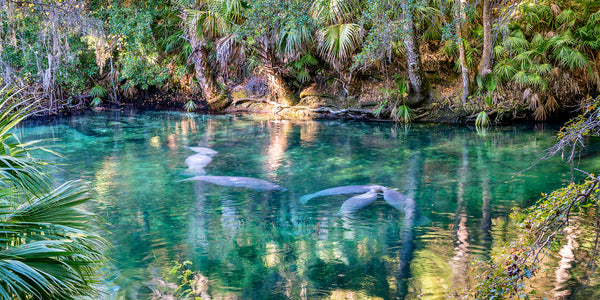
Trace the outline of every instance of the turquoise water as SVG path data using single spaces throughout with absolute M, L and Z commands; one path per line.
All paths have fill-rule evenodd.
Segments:
M 554 142 L 555 129 L 550 126 L 515 126 L 491 128 L 484 134 L 467 127 L 428 125 L 397 126 L 386 124 L 337 121 L 290 121 L 244 116 L 202 116 L 168 112 L 95 112 L 43 123 L 31 122 L 18 129 L 21 140 L 54 138 L 46 143 L 65 157 L 45 157 L 62 164 L 55 175 L 56 181 L 83 178 L 94 186 L 97 201 L 88 206 L 106 220 L 106 237 L 112 243 L 111 260 L 105 271 L 105 299 L 165 299 L 178 293 L 175 275 L 170 272 L 178 262 L 189 261 L 188 269 L 207 279 L 202 289 L 214 299 L 436 299 L 456 296 L 476 283 L 474 262 L 487 258 L 513 237 L 513 228 L 508 219 L 511 209 L 521 209 L 533 203 L 542 192 L 549 192 L 569 182 L 573 175 L 568 166 L 557 159 L 545 162 L 522 174 L 516 174 L 541 156 L 541 152 Z M 302 195 L 333 187 L 377 183 L 414 197 L 421 219 L 412 221 L 404 219 L 405 214 L 386 204 L 382 199 L 350 216 L 339 216 L 338 209 L 349 195 L 316 198 L 303 205 L 299 200 Z M 208 175 L 243 176 L 268 180 L 284 187 L 288 190 L 264 192 L 181 180 L 187 178 L 184 160 L 193 153 L 185 146 L 205 146 L 219 152 L 205 169 Z M 566 272 L 575 274 L 564 280 L 553 274 L 561 257 L 549 257 L 545 263 L 552 269 L 536 283 L 537 294 L 546 298 L 575 286 L 577 262 Z M 592 171 L 598 168 L 598 160 L 590 156 L 579 162 L 579 167 Z

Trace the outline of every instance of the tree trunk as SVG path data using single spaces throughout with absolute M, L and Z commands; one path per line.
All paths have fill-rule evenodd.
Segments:
M 203 36 L 198 36 L 194 27 L 185 24 L 185 29 L 192 51 L 189 60 L 194 64 L 195 72 L 195 76 L 198 81 L 204 97 L 211 108 L 215 110 L 221 110 L 227 107 L 230 103 L 229 99 L 224 91 L 220 89 L 215 80 L 207 60 L 208 56 L 205 45 L 207 44 Z M 187 15 L 184 10 L 182 19 L 187 20 Z
M 265 69 L 267 75 L 270 88 L 271 91 L 274 95 L 276 97 L 275 102 L 286 105 L 293 106 L 297 104 L 298 100 L 294 93 L 292 92 L 287 83 L 281 75 L 272 69 Z
M 479 70 L 481 78 L 484 79 L 486 75 L 491 73 L 493 53 L 492 27 L 491 22 L 491 0 L 483 0 L 483 10 L 482 14 L 483 20 L 483 46 L 482 57 L 479 66 Z
M 409 10 L 406 2 L 410 0 L 401 0 L 400 4 L 403 16 L 404 38 L 406 57 L 408 67 L 410 90 L 412 94 L 409 98 L 406 103 L 410 105 L 417 105 L 424 101 L 428 97 L 429 87 L 425 79 L 420 58 L 419 45 L 416 35 L 416 29 L 412 12 L 412 10 Z
M 293 106 L 297 104 L 298 100 L 283 77 L 277 66 L 279 62 L 273 52 L 273 46 L 267 36 L 262 36 L 260 42 L 260 47 L 257 49 L 262 61 L 262 68 L 268 78 L 269 87 L 272 94 L 276 97 L 275 102 L 286 105 Z
M 207 54 L 203 42 L 192 42 L 190 38 L 191 45 L 193 50 L 190 59 L 194 65 L 195 69 L 195 75 L 205 98 L 210 107 L 215 110 L 221 110 L 225 108 L 229 105 L 228 99 L 224 92 L 218 87 L 207 61 Z
M 469 72 L 468 67 L 466 63 L 466 57 L 465 52 L 464 41 L 462 37 L 462 24 L 465 20 L 466 16 L 464 12 L 464 0 L 458 0 L 455 4 L 455 11 L 454 15 L 455 17 L 457 38 L 458 42 L 459 54 L 459 59 L 461 68 L 462 80 L 463 87 L 462 88 L 462 94 L 461 101 L 464 106 L 467 101 L 469 94 Z

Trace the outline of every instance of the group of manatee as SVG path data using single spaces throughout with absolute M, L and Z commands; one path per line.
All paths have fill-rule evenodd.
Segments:
M 359 194 L 348 199 L 340 206 L 339 213 L 344 215 L 354 213 L 361 209 L 374 203 L 381 194 L 386 203 L 405 214 L 405 219 L 414 219 L 416 211 L 416 203 L 413 199 L 395 190 L 379 185 L 352 185 L 350 186 L 341 186 L 323 190 L 310 194 L 305 195 L 300 198 L 300 202 L 304 204 L 314 198 L 328 196 L 352 194 Z M 181 181 L 199 181 L 227 187 L 244 188 L 260 191 L 286 191 L 286 189 L 274 183 L 260 179 L 248 177 L 220 176 L 207 176 L 204 169 L 218 152 L 212 149 L 204 147 L 187 147 L 196 153 L 186 158 L 185 163 L 188 168 L 184 173 L 195 176 Z
M 195 175 L 195 176 L 182 181 L 200 181 L 222 186 L 244 188 L 262 191 L 286 191 L 286 189 L 278 185 L 268 181 L 254 178 L 246 177 L 222 176 L 207 176 L 204 168 L 212 161 L 212 157 L 218 153 L 218 152 L 212 149 L 204 147 L 188 147 L 188 149 L 197 153 L 186 158 L 185 163 L 188 168 L 184 173 L 190 175 Z

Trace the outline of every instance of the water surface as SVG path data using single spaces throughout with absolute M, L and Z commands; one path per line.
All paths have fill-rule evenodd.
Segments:
M 94 112 L 44 123 L 30 123 L 18 129 L 22 140 L 56 138 L 46 143 L 65 158 L 46 157 L 63 164 L 54 177 L 59 181 L 82 178 L 92 183 L 98 199 L 89 206 L 107 221 L 107 237 L 113 245 L 110 265 L 106 269 L 106 299 L 144 299 L 172 294 L 175 288 L 170 271 L 179 262 L 190 261 L 189 269 L 209 279 L 208 294 L 215 299 L 435 299 L 453 297 L 476 284 L 475 261 L 486 259 L 512 238 L 515 229 L 508 219 L 511 209 L 521 209 L 535 202 L 542 192 L 549 192 L 565 184 L 574 176 L 569 167 L 557 159 L 545 162 L 522 174 L 515 174 L 539 158 L 542 151 L 554 142 L 555 128 L 542 125 L 491 128 L 483 135 L 472 128 L 443 125 L 396 126 L 388 124 L 336 121 L 287 121 L 235 116 L 202 116 L 168 112 L 130 112 Z M 338 208 L 349 196 L 318 197 L 303 205 L 299 200 L 302 195 L 333 187 L 353 184 L 376 184 L 393 188 L 415 198 L 419 210 L 430 222 L 406 221 L 404 213 L 387 205 L 382 199 L 350 216 L 338 216 Z M 287 191 L 262 192 L 180 180 L 187 178 L 184 160 L 194 153 L 185 146 L 205 146 L 219 152 L 206 168 L 207 175 L 244 176 L 268 180 L 285 187 Z M 544 262 L 550 270 L 532 287 L 541 298 L 567 294 L 577 285 L 578 265 L 572 260 L 560 265 L 564 257 L 549 257 Z M 579 167 L 593 172 L 599 161 L 591 156 L 579 162 Z M 577 234 L 571 234 L 571 253 L 577 253 Z M 583 294 L 594 295 L 593 289 Z

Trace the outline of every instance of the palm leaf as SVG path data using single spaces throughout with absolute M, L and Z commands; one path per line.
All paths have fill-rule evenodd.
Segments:
M 600 23 L 600 10 L 596 12 L 591 14 L 588 18 L 587 24 L 591 26 L 591 25 L 595 25 Z
M 562 47 L 558 48 L 554 52 L 554 56 L 563 66 L 573 70 L 577 68 L 581 69 L 586 68 L 590 65 L 590 61 L 585 54 L 572 48 L 567 46 Z
M 493 50 L 494 52 L 494 56 L 497 58 L 505 58 L 508 54 L 507 48 L 501 45 L 496 45 Z
M 569 9 L 565 9 L 556 17 L 556 21 L 560 24 L 562 24 L 570 27 L 573 26 L 576 20 L 577 16 L 575 12 L 573 10 Z
M 515 68 L 510 64 L 506 61 L 501 61 L 493 66 L 493 73 L 499 78 L 504 81 L 511 81 L 517 72 L 517 69 Z
M 529 66 L 528 72 L 537 74 L 541 76 L 545 76 L 549 74 L 553 67 L 549 64 L 531 64 L 533 65 Z
M 328 26 L 318 31 L 319 49 L 320 54 L 335 68 L 339 68 L 349 61 L 352 56 L 355 52 L 357 48 L 361 45 L 363 36 L 362 28 L 358 24 L 350 23 L 345 24 L 337 24 Z
M 316 19 L 328 24 L 337 23 L 343 23 L 348 22 L 352 20 L 357 10 L 359 9 L 360 5 L 359 1 L 355 0 L 314 0 L 314 1 L 311 7 L 311 15 Z
M 502 45 L 506 48 L 515 51 L 516 51 L 529 48 L 529 43 L 525 37 L 524 37 L 520 31 L 518 32 L 520 33 L 513 35 L 515 36 L 510 36 L 506 37 L 502 43 Z
M 287 30 L 282 31 L 279 35 L 278 46 L 278 52 L 282 54 L 285 58 L 291 59 L 297 56 L 312 43 L 313 38 L 312 34 L 308 28 L 302 26 L 298 28 L 291 28 Z
M 488 126 L 490 122 L 488 114 L 484 111 L 481 111 L 477 116 L 475 122 L 476 127 L 479 128 L 486 127 Z
M 76 181 L 66 183 L 54 189 L 43 168 L 46 164 L 32 158 L 28 152 L 34 143 L 22 144 L 8 131 L 26 116 L 30 107 L 19 100 L 8 106 L 5 96 L 0 103 L 4 109 L 0 115 L 0 180 L 2 187 L 0 191 L 0 299 L 71 299 L 97 296 L 98 292 L 93 285 L 97 280 L 97 264 L 104 259 L 103 253 L 106 243 L 96 232 L 97 228 L 94 221 L 96 216 L 79 208 L 82 203 L 89 201 L 88 188 L 83 183 Z
M 186 21 L 188 27 L 193 29 L 196 35 L 200 36 L 204 36 L 210 38 L 214 38 L 218 36 L 224 32 L 226 28 L 226 22 L 223 17 L 217 12 L 210 10 L 200 10 L 188 9 L 184 11 L 186 11 L 188 18 Z

